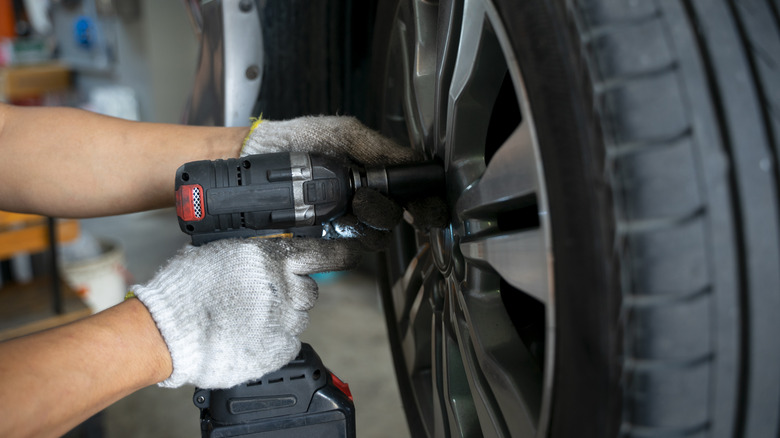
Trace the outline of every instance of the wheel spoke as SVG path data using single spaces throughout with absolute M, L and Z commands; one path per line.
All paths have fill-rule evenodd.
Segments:
M 414 68 L 410 69 L 412 76 L 411 84 L 414 90 L 416 109 L 423 138 L 425 144 L 430 144 L 428 140 L 432 133 L 434 114 L 435 79 L 436 61 L 436 25 L 438 18 L 438 4 L 425 0 L 413 0 L 413 10 L 415 27 Z
M 413 31 L 413 27 L 402 20 L 397 20 L 395 24 L 394 34 L 398 41 L 395 46 L 400 52 L 399 57 L 402 64 L 402 91 L 404 98 L 402 99 L 405 124 L 408 130 L 408 137 L 411 145 L 418 148 L 422 146 L 421 140 L 423 137 L 420 126 L 419 119 L 416 115 L 416 100 L 411 76 L 407 73 L 414 70 L 412 66 L 414 65 L 413 52 L 410 48 L 413 36 L 409 34 Z
M 454 329 L 462 363 L 472 398 L 472 402 L 480 424 L 482 435 L 495 436 L 508 436 L 505 423 L 495 398 L 491 387 L 480 365 L 475 352 L 466 318 L 456 298 L 452 297 L 453 303 L 450 308 L 450 319 Z
M 480 0 L 468 0 L 464 6 L 462 32 L 457 50 L 458 54 L 450 87 L 450 99 L 456 101 L 468 90 L 479 66 L 480 56 L 484 56 L 488 53 L 483 51 L 483 46 L 488 40 L 485 36 L 485 13 L 484 6 Z
M 477 0 L 471 0 L 464 3 L 463 20 L 455 64 L 449 86 L 446 133 L 448 141 L 445 163 L 448 169 L 457 169 L 453 176 L 461 180 L 456 183 L 456 192 L 462 190 L 481 174 L 484 169 L 484 145 L 492 108 L 506 72 L 506 67 L 501 50 L 492 29 L 485 19 L 484 2 Z
M 444 332 L 442 317 L 442 305 L 438 303 L 432 316 L 431 324 L 432 352 L 431 383 L 434 390 L 433 405 L 433 433 L 428 432 L 428 436 L 446 437 L 451 435 L 448 420 L 450 416 L 448 413 L 448 385 L 444 385 L 447 380 L 447 373 L 444 368 L 447 362 L 445 359 L 446 355 L 445 347 L 446 343 Z M 436 300 L 440 302 L 444 300 Z
M 518 337 L 513 335 L 513 325 L 507 313 L 498 291 L 483 291 L 479 288 L 469 289 L 469 285 L 465 284 L 456 296 L 457 304 L 452 306 L 461 328 L 459 340 L 462 350 L 470 352 L 463 357 L 468 358 L 467 367 L 471 375 L 472 394 L 479 393 L 484 400 L 488 411 L 480 416 L 491 415 L 488 424 L 509 428 L 511 436 L 534 436 L 540 411 L 542 390 L 542 372 L 532 354 Z M 483 427 L 486 422 L 486 418 L 482 420 Z
M 456 204 L 456 208 L 462 219 L 471 218 L 489 218 L 500 212 L 519 208 L 534 202 L 538 189 L 538 177 L 532 139 L 528 122 L 520 124 L 511 135 L 498 150 L 480 179 L 465 191 Z
M 471 263 L 484 267 L 488 267 L 494 270 L 512 286 L 544 303 L 548 302 L 549 290 L 548 267 L 549 263 L 545 243 L 544 233 L 541 228 L 527 230 L 506 234 L 484 236 L 461 242 L 460 248 L 464 258 Z
M 435 122 L 436 136 L 434 140 L 435 153 L 440 157 L 446 156 L 445 148 L 446 140 L 447 116 L 449 104 L 449 89 L 457 56 L 457 50 L 462 20 L 462 2 L 445 2 L 440 5 L 439 10 L 437 53 L 437 61 L 435 101 Z
M 410 4 L 403 4 L 399 11 L 399 16 L 394 25 L 394 33 L 396 40 L 395 48 L 400 51 L 399 56 L 402 66 L 403 111 L 407 126 L 410 143 L 418 148 L 423 148 L 431 137 L 434 117 L 435 76 L 436 64 L 436 25 L 438 14 L 438 5 L 427 1 L 413 0 Z
M 441 274 L 431 266 L 422 272 L 423 282 L 411 301 L 406 318 L 408 328 L 402 342 L 407 369 L 411 371 L 431 368 L 431 321 L 433 314 L 431 303 L 433 290 L 441 280 Z
M 445 303 L 441 318 L 442 332 L 442 356 L 443 364 L 442 368 L 444 392 L 449 431 L 452 435 L 464 437 L 480 436 L 479 420 L 471 393 L 458 339 L 459 328 L 456 320 L 452 318 L 452 294 L 449 293 Z
M 428 245 L 421 247 L 416 255 L 410 262 L 403 276 L 397 280 L 392 289 L 393 303 L 400 336 L 405 337 L 409 324 L 409 315 L 413 305 L 416 300 L 418 295 L 423 293 L 422 286 L 426 275 L 429 275 L 434 266 L 430 250 Z

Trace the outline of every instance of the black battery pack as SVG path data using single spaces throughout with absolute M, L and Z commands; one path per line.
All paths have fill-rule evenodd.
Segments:
M 298 357 L 278 371 L 270 373 L 255 381 L 251 381 L 232 388 L 216 390 L 196 389 L 193 400 L 200 411 L 202 437 L 216 438 L 221 437 L 265 437 L 280 438 L 303 437 L 355 437 L 355 408 L 348 386 L 329 371 L 311 346 L 304 343 Z

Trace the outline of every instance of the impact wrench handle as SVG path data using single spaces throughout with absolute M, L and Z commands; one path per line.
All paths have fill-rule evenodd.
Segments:
M 192 244 L 197 245 L 224 238 L 265 236 L 277 234 L 322 235 L 322 225 L 346 213 L 356 189 L 363 187 L 372 188 L 394 199 L 407 200 L 441 193 L 444 188 L 444 170 L 440 163 L 432 162 L 366 169 L 336 158 L 297 152 L 284 152 L 248 156 L 236 159 L 189 162 L 180 167 L 176 175 L 176 202 L 178 219 L 181 229 L 192 237 Z

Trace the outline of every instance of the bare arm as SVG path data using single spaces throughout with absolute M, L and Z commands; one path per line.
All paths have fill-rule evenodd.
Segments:
M 119 214 L 173 205 L 175 171 L 183 163 L 195 160 L 237 157 L 248 128 L 201 127 L 134 122 L 104 116 L 81 110 L 62 108 L 24 108 L 0 104 L 0 210 L 34 213 L 63 217 L 87 217 Z
M 117 306 L 69 325 L 28 336 L 0 343 L 0 373 L 3 382 L 0 386 L 0 412 L 9 413 L 0 424 L 0 436 L 60 436 L 107 406 L 139 389 L 166 379 L 172 372 L 171 359 L 166 345 L 149 313 L 140 301 L 132 299 Z

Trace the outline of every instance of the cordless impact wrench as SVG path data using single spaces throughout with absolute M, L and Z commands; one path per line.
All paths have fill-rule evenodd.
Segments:
M 267 236 L 276 234 L 315 235 L 322 230 L 322 226 L 345 213 L 356 190 L 362 187 L 374 189 L 397 200 L 416 198 L 442 193 L 444 185 L 444 169 L 439 163 L 431 162 L 386 167 L 364 168 L 336 158 L 305 153 L 284 152 L 254 155 L 236 159 L 191 162 L 179 167 L 176 177 L 176 201 L 179 223 L 182 231 L 192 236 L 193 245 L 200 245 L 214 240 L 226 238 Z
M 193 245 L 200 245 L 219 239 L 281 236 L 288 237 L 331 237 L 329 223 L 349 211 L 353 194 L 361 187 L 373 189 L 399 201 L 439 194 L 444 191 L 444 169 L 439 163 L 431 162 L 386 167 L 366 168 L 336 158 L 305 153 L 284 152 L 248 156 L 236 159 L 189 162 L 180 167 L 176 175 L 176 205 L 180 229 L 191 236 Z M 201 429 L 203 437 L 232 436 L 253 437 L 328 436 L 351 437 L 355 435 L 354 407 L 348 386 L 327 370 L 311 346 L 304 344 L 300 356 L 278 371 L 230 389 L 220 390 L 195 389 L 194 402 L 201 412 Z

